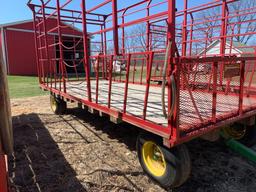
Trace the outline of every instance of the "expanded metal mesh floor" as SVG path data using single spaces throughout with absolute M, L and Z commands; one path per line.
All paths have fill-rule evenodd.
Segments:
M 192 91 L 190 95 L 187 90 L 181 90 L 180 95 L 180 110 L 179 123 L 181 129 L 186 130 L 194 127 L 202 123 L 208 122 L 212 116 L 212 93 L 199 91 Z M 151 86 L 149 92 L 147 111 L 146 119 L 159 125 L 167 126 L 167 120 L 163 117 L 161 102 L 161 87 Z M 128 89 L 127 105 L 126 112 L 138 117 L 143 117 L 143 113 L 146 85 L 129 84 Z M 235 112 L 238 110 L 239 100 L 238 96 L 233 95 L 217 94 L 217 102 L 216 115 L 217 119 L 221 117 Z M 111 108 L 121 111 L 123 110 L 125 83 L 117 82 L 112 82 L 111 101 Z M 86 82 L 82 81 L 76 81 L 74 82 L 67 82 L 66 86 L 67 88 L 67 93 L 78 98 L 84 99 L 87 98 L 87 89 Z M 108 106 L 108 98 L 109 82 L 106 80 L 100 80 L 98 88 L 98 104 L 104 105 Z M 256 106 L 256 97 L 244 97 L 243 110 L 251 109 Z M 96 80 L 91 81 L 92 100 L 96 102 Z M 167 102 L 167 92 L 165 96 Z

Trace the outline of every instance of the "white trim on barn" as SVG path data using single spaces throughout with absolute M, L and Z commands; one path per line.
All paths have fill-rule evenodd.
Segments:
M 217 41 L 212 42 L 207 48 L 198 53 L 199 56 L 204 56 L 202 55 L 206 54 L 206 56 L 218 55 L 221 54 L 220 51 L 220 47 L 221 43 L 220 40 L 215 40 Z M 233 54 L 234 54 L 238 56 L 239 57 L 244 52 L 242 51 L 238 48 L 236 48 L 233 44 L 232 48 L 230 42 L 226 42 L 225 54 L 230 54 L 230 50 L 232 55 Z
M 19 29 L 17 28 L 6 28 L 6 30 L 13 31 L 26 32 L 30 33 L 34 33 L 34 30 Z M 62 36 L 71 37 L 82 38 L 82 36 L 75 35 L 63 34 L 62 35 Z M 50 35 L 58 35 L 58 33 L 47 33 Z
M 0 24 L 0 28 L 5 27 L 16 25 L 23 24 L 30 22 L 33 22 L 33 20 L 31 19 L 27 20 L 25 20 L 14 22 L 7 23 L 3 24 Z
M 28 19 L 28 20 L 19 21 L 15 22 L 12 22 L 4 24 L 0 24 L 0 28 L 4 27 L 5 28 L 11 26 L 19 25 L 21 24 L 25 24 L 31 22 L 33 23 L 34 21 L 32 19 Z M 82 29 L 78 28 L 79 27 L 73 26 L 73 25 L 66 22 L 62 22 L 63 24 L 67 26 L 76 30 L 77 31 L 82 33 L 83 32 Z M 55 18 L 50 18 L 53 19 L 57 19 Z

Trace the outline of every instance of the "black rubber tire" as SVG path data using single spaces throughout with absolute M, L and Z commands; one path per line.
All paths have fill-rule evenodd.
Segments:
M 191 172 L 191 163 L 190 156 L 189 152 L 187 148 L 184 144 L 174 147 L 170 149 L 162 145 L 162 140 L 159 138 L 153 135 L 146 133 L 140 133 L 137 139 L 137 150 L 139 161 L 143 169 L 148 176 L 155 181 L 161 186 L 166 189 L 170 189 L 173 188 L 178 187 L 184 183 L 188 178 Z M 150 172 L 145 163 L 142 156 L 142 148 L 143 144 L 147 141 L 151 141 L 158 145 L 158 146 L 162 152 L 166 162 L 166 170 L 163 176 L 159 177 L 157 177 Z
M 67 108 L 67 103 L 63 100 L 62 99 L 55 96 L 51 94 L 50 97 L 50 105 L 53 112 L 58 115 L 61 115 L 65 113 Z M 56 105 L 54 108 L 53 103 L 54 101 Z
M 239 140 L 238 141 L 247 146 L 250 147 L 256 144 L 256 126 L 254 125 L 250 126 L 247 126 L 246 128 L 246 132 L 243 138 Z
M 237 128 L 245 128 L 246 131 L 245 132 L 244 136 L 241 138 L 240 139 L 232 137 L 233 136 L 229 134 L 229 133 L 225 131 L 225 129 L 224 127 L 223 133 L 226 138 L 232 138 L 238 141 L 248 147 L 250 147 L 256 144 L 256 125 L 254 125 L 250 126 L 239 123 L 235 123 L 229 126 L 231 126 Z

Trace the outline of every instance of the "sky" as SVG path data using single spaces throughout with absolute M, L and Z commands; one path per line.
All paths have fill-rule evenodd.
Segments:
M 27 6 L 27 4 L 26 6 L 27 0 L 12 0 L 8 1 L 4 0 L 1 0 L 0 7 L 0 24 L 8 23 L 10 22 L 14 22 L 27 19 L 31 19 L 32 18 L 32 14 L 30 10 Z
M 23 20 L 30 19 L 32 18 L 32 14 L 30 10 L 26 5 L 28 0 L 1 0 L 0 7 L 0 24 L 19 21 Z M 139 0 L 125 0 L 127 1 L 122 0 L 118 0 L 119 6 L 120 7 L 121 6 L 122 7 L 127 5 L 132 2 L 136 2 Z M 87 0 L 87 7 L 89 8 L 93 6 L 98 2 L 102 2 L 102 0 Z M 197 5 L 205 2 L 209 0 L 188 0 L 190 1 L 190 5 Z M 182 3 L 178 3 L 178 2 L 182 2 L 182 0 L 176 0 L 178 9 L 181 9 Z M 80 0 L 73 0 L 77 2 L 76 4 L 77 8 L 79 8 Z M 60 1 L 63 2 L 63 0 Z

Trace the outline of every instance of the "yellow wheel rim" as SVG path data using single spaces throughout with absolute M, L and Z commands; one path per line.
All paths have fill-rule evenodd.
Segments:
M 227 136 L 232 138 L 238 140 L 242 139 L 245 135 L 246 133 L 246 126 L 242 126 L 242 127 L 231 125 L 232 126 L 225 127 L 223 128 L 224 134 L 228 135 Z
M 151 141 L 148 141 L 144 143 L 142 147 L 142 152 L 143 160 L 147 168 L 151 173 L 153 175 L 157 177 L 159 177 L 163 176 L 166 171 L 166 162 L 163 154 L 160 148 L 155 143 Z
M 57 107 L 57 103 L 55 99 L 56 98 L 51 97 L 50 103 L 51 105 L 52 110 L 55 111 L 56 111 Z

